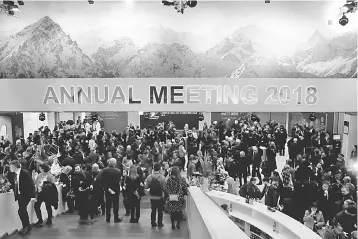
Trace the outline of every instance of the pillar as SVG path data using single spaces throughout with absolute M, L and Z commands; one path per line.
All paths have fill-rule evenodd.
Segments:
M 205 122 L 208 126 L 211 124 L 211 112 L 202 112 L 204 117 L 204 120 L 203 121 L 199 121 L 199 130 L 202 130 Z
M 143 112 L 134 111 L 130 111 L 129 113 L 128 111 L 128 124 L 132 124 L 134 127 L 139 126 L 140 126 L 140 113 L 144 114 L 143 113 Z

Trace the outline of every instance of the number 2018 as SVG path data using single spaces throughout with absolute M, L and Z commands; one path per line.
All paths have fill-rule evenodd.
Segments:
M 303 97 L 302 86 L 298 86 L 295 90 L 291 90 L 291 88 L 287 86 L 283 86 L 279 88 L 275 86 L 270 86 L 266 88 L 266 93 L 267 91 L 270 95 L 265 99 L 265 104 L 271 104 L 269 105 L 278 104 L 286 105 L 291 102 L 291 98 L 294 97 L 296 98 L 296 103 L 297 105 L 301 105 L 303 100 L 307 105 L 312 105 L 316 104 L 318 98 L 317 95 L 317 88 L 313 86 L 307 87 L 304 92 L 305 94 L 304 99 Z

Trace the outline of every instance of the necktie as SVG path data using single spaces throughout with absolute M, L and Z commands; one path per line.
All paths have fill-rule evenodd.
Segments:
M 18 195 L 19 193 L 19 183 L 17 179 L 17 174 L 14 176 L 16 176 L 15 179 L 15 194 Z

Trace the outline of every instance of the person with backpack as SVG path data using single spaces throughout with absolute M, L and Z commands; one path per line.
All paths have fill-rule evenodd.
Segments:
M 152 227 L 162 227 L 164 226 L 163 222 L 164 200 L 164 190 L 166 186 L 166 181 L 164 176 L 160 173 L 161 167 L 162 166 L 158 163 L 157 162 L 154 166 L 153 173 L 147 177 L 146 182 L 145 188 L 149 189 L 149 195 L 151 203 L 151 223 Z M 158 223 L 156 223 L 156 216 L 158 210 Z

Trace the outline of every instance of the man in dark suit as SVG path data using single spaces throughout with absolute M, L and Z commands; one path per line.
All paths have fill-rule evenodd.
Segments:
M 109 223 L 111 216 L 111 209 L 113 206 L 114 222 L 117 223 L 122 222 L 123 218 L 118 216 L 119 206 L 119 195 L 121 190 L 120 185 L 122 174 L 120 170 L 116 168 L 117 162 L 115 158 L 110 158 L 108 161 L 108 167 L 102 170 L 98 175 L 95 181 L 103 188 L 105 192 L 106 216 L 106 222 Z
M 19 234 L 24 235 L 28 233 L 31 229 L 30 225 L 29 216 L 27 211 L 27 207 L 32 198 L 35 198 L 35 188 L 34 183 L 31 176 L 29 172 L 21 168 L 21 163 L 17 160 L 13 160 L 10 164 L 10 169 L 11 173 L 8 174 L 8 178 L 12 185 L 13 192 L 14 190 L 15 199 L 18 203 L 19 208 L 18 210 L 18 214 L 22 223 L 23 229 L 19 230 Z

